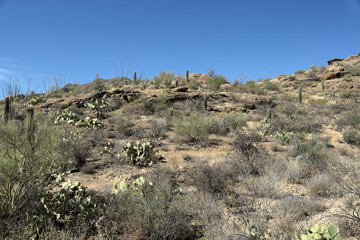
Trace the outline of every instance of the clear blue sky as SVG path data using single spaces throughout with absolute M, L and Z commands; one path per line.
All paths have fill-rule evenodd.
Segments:
M 41 89 L 44 80 L 60 74 L 70 83 L 84 83 L 92 81 L 97 73 L 104 79 L 116 77 L 116 67 L 124 77 L 129 70 L 129 78 L 135 70 L 146 78 L 150 78 L 162 71 L 172 70 L 177 74 L 184 74 L 185 70 L 204 73 L 213 68 L 216 73 L 223 74 L 232 80 L 246 73 L 246 80 L 289 74 L 300 69 L 307 69 L 312 65 L 325 65 L 327 60 L 338 57 L 343 58 L 360 53 L 360 0 L 231 0 L 60 0 L 56 1 L 44 0 L 0 0 L 0 82 L 19 79 L 25 85 L 30 79 L 32 88 Z

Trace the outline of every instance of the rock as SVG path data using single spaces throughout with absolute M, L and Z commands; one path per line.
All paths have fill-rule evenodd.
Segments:
M 174 91 L 175 92 L 187 92 L 188 91 L 188 87 L 177 87 L 179 88 L 175 88 Z
M 327 62 L 329 66 L 333 64 L 335 62 L 339 62 L 345 60 L 341 58 L 336 58 L 331 60 L 330 60 Z
M 331 72 L 327 73 L 324 77 L 325 80 L 328 80 L 337 78 L 341 78 L 344 74 L 344 72 L 342 71 L 334 71 L 336 72 Z

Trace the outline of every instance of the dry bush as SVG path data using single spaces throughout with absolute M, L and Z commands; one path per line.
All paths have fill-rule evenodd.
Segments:
M 222 196 L 228 191 L 228 187 L 235 181 L 235 177 L 234 162 L 230 160 L 224 162 L 220 162 L 210 166 L 208 162 L 201 162 L 196 165 L 189 171 L 188 175 L 189 183 L 197 188 L 198 191 L 205 193 L 210 193 L 214 195 L 218 195 Z
M 202 98 L 194 98 L 190 99 L 185 100 L 187 101 L 181 102 L 175 102 L 173 105 L 173 109 L 181 112 L 185 114 L 183 115 L 189 115 L 194 112 L 199 112 L 204 110 L 204 103 Z
M 156 118 L 150 120 L 150 131 L 153 137 L 157 139 L 161 138 L 165 136 L 165 132 L 168 130 L 169 124 L 166 118 Z
M 280 190 L 281 182 L 281 178 L 271 171 L 268 172 L 261 176 L 255 176 L 247 178 L 248 187 L 255 197 L 264 198 L 271 198 L 271 199 L 279 197 L 281 193 Z
M 315 195 L 323 197 L 327 197 L 331 195 L 330 194 L 334 192 L 335 188 L 334 187 L 334 176 L 332 176 L 327 172 L 322 172 L 324 173 L 317 174 L 312 177 L 307 184 L 308 189 L 311 195 Z
M 123 137 L 124 136 L 128 137 L 133 135 L 135 132 L 135 128 L 134 130 L 135 125 L 133 119 L 129 118 L 131 117 L 119 116 L 113 116 L 115 117 L 109 120 L 110 123 L 115 125 L 115 128 L 119 134 L 120 133 Z
M 285 233 L 290 233 L 296 231 L 296 226 L 298 222 L 308 219 L 316 213 L 323 212 L 325 209 L 324 205 L 318 200 L 312 198 L 304 197 L 297 195 L 289 195 L 279 201 L 274 207 L 274 208 L 279 215 L 277 217 L 278 220 L 277 225 L 280 230 Z
M 264 172 L 266 168 L 272 164 L 272 161 L 266 155 L 264 151 L 260 148 L 255 146 L 254 140 L 251 137 L 244 133 L 239 133 L 233 142 L 232 146 L 235 152 L 232 156 L 238 163 L 236 167 L 238 172 L 244 175 L 252 174 L 253 175 L 260 175 Z

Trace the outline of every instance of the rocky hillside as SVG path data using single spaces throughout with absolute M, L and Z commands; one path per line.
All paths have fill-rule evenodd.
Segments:
M 166 71 L 150 80 L 115 78 L 107 80 L 98 78 L 85 85 L 69 84 L 44 95 L 38 94 L 11 96 L 10 111 L 1 119 L 9 118 L 8 122 L 3 124 L 1 153 L 5 156 L 0 171 L 0 198 L 4 214 L 0 215 L 2 238 L 45 238 L 51 236 L 80 239 L 294 239 L 301 235 L 309 237 L 314 232 L 333 237 L 321 239 L 353 239 L 360 236 L 360 181 L 359 177 L 360 115 L 359 106 L 360 54 L 321 67 L 311 66 L 309 70 L 299 70 L 293 74 L 243 83 L 229 83 L 223 75 L 194 73 L 178 77 Z M 305 230 L 317 224 L 324 226 L 323 230 Z M 24 186 L 18 192 L 7 187 L 13 183 L 13 187 Z M 42 181 L 24 184 L 35 176 Z M 36 169 L 26 172 L 27 164 L 32 164 Z M 27 111 L 31 106 L 35 110 L 34 118 Z M 10 167 L 16 170 L 13 175 L 7 173 Z M 13 202 L 8 199 L 11 194 L 17 200 Z M 20 159 L 23 165 L 14 163 Z M 16 173 L 25 178 L 16 178 Z M 24 144 L 14 144 L 15 140 Z

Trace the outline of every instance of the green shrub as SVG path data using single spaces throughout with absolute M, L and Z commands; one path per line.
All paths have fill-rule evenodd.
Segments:
M 174 119 L 173 124 L 175 132 L 180 136 L 184 138 L 185 142 L 190 142 L 192 143 L 197 142 L 201 142 L 205 140 L 206 140 L 214 120 L 210 118 L 199 113 L 193 113 L 189 116 L 186 116 L 182 118 L 180 118 Z
M 266 81 L 264 81 L 263 85 L 262 85 L 264 89 L 271 91 L 278 91 L 280 89 L 280 85 L 276 83 L 268 81 L 267 79 Z
M 346 113 L 342 113 L 337 123 L 340 126 L 352 126 L 353 128 L 357 128 L 360 124 L 360 114 L 358 110 L 352 110 L 348 111 L 344 112 Z
M 326 141 L 316 136 L 312 136 L 312 138 L 308 140 L 307 139 L 303 139 L 300 135 L 296 135 L 291 142 L 291 144 L 293 147 L 295 155 L 300 157 L 302 161 L 307 162 L 314 170 L 318 170 L 321 171 L 327 168 L 326 156 L 327 157 L 325 150 L 327 143 Z
M 348 129 L 350 130 L 345 130 L 343 133 L 343 137 L 345 142 L 349 144 L 355 145 L 356 146 L 360 146 L 360 131 L 355 129 Z
M 224 118 L 224 122 L 227 127 L 233 132 L 237 132 L 246 125 L 246 120 L 245 115 L 241 112 L 231 112 L 227 114 L 226 114 Z
M 214 75 L 212 78 L 207 81 L 208 86 L 210 90 L 215 91 L 219 89 L 220 85 L 221 85 L 227 82 L 227 79 L 222 75 Z
M 0 124 L 0 153 L 2 157 L 0 164 L 0 221 L 5 218 L 8 219 L 25 217 L 26 214 L 32 215 L 32 212 L 38 204 L 37 197 L 39 193 L 43 192 L 45 187 L 49 184 L 52 174 L 64 171 L 68 169 L 70 159 L 64 159 L 64 152 L 68 152 L 72 160 L 71 151 L 64 144 L 63 136 L 60 130 L 56 127 L 47 119 L 43 119 L 35 115 L 35 122 L 33 141 L 29 142 L 24 134 L 26 127 L 23 123 L 12 121 L 6 125 Z

